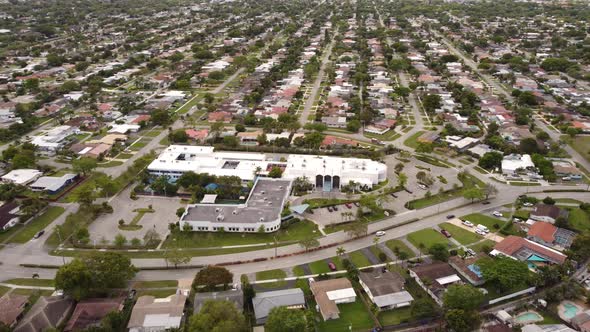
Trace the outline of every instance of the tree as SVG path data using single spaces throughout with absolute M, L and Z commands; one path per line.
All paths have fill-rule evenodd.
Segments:
M 248 331 L 249 327 L 247 326 L 245 317 L 236 307 L 232 302 L 224 300 L 206 300 L 199 312 L 190 317 L 188 327 L 189 332 L 214 332 L 234 331 L 238 332 L 243 331 Z
M 543 199 L 543 203 L 547 205 L 555 205 L 556 202 L 552 197 L 548 196 Z
M 159 233 L 154 229 L 149 229 L 145 234 L 143 238 L 144 242 L 146 246 L 150 247 L 158 245 L 161 240 Z
M 398 175 L 398 186 L 402 188 L 404 188 L 407 183 L 408 179 L 407 175 L 404 173 L 400 172 Z
M 177 269 L 178 265 L 190 263 L 192 256 L 189 251 L 185 250 L 182 250 L 178 248 L 171 248 L 173 249 L 169 249 L 164 252 L 164 258 L 168 263 L 172 264 Z
M 302 332 L 309 331 L 307 328 L 305 313 L 303 310 L 293 310 L 283 306 L 272 308 L 265 324 L 265 331 L 272 332 Z
M 337 248 L 336 252 L 337 256 L 341 256 L 345 254 L 344 253 L 347 251 L 343 248 L 345 247 L 340 247 L 342 246 L 338 247 Z
M 574 138 L 579 132 L 579 130 L 573 127 L 568 127 L 566 131 L 567 134 L 572 138 Z
M 477 263 L 485 280 L 495 287 L 500 291 L 506 291 L 517 287 L 526 283 L 530 280 L 530 275 L 528 267 L 526 263 L 506 257 L 498 257 L 494 259 L 488 258 L 480 260 Z
M 209 289 L 214 289 L 218 285 L 224 285 L 224 288 L 228 284 L 233 282 L 233 274 L 223 267 L 211 265 L 209 265 L 198 272 L 194 280 L 193 285 L 193 289 L 197 290 L 197 286 L 204 286 Z
M 360 237 L 361 236 L 366 235 L 368 231 L 368 227 L 367 223 L 359 221 L 351 223 L 344 228 L 345 233 L 352 238 Z
M 320 242 L 315 238 L 307 238 L 299 241 L 299 245 L 305 249 L 305 251 L 307 251 L 313 248 L 316 248 L 320 246 Z
M 464 285 L 453 285 L 449 286 L 443 296 L 443 300 L 444 306 L 446 310 L 457 309 L 468 311 L 476 310 L 484 301 L 484 296 L 482 292 L 478 289 L 470 285 L 466 284 Z
M 474 330 L 474 327 L 478 326 L 480 321 L 479 314 L 476 312 L 467 312 L 463 310 L 458 309 L 454 309 L 446 312 L 445 317 L 446 322 L 449 329 L 456 332 L 469 332 Z
M 95 159 L 87 157 L 84 157 L 77 159 L 72 162 L 72 166 L 75 172 L 80 173 L 81 173 L 85 176 L 97 167 L 97 162 Z
M 470 199 L 472 203 L 473 203 L 475 199 L 480 200 L 484 198 L 485 196 L 483 190 L 477 187 L 473 187 L 473 188 L 468 189 L 463 192 L 463 197 L 466 199 Z
M 230 147 L 237 147 L 239 144 L 239 139 L 235 136 L 227 136 L 223 137 L 223 144 Z
M 352 120 L 348 122 L 347 121 L 346 128 L 347 130 L 354 133 L 358 132 L 361 127 L 361 124 L 359 120 Z
M 152 112 L 150 120 L 152 124 L 162 126 L 164 127 L 169 124 L 171 120 L 171 116 L 167 110 L 157 110 L 153 112 Z
M 479 161 L 478 165 L 483 168 L 489 170 L 495 169 L 496 168 L 500 168 L 503 159 L 503 155 L 501 153 L 497 152 L 488 152 L 483 155 Z
M 490 196 L 495 195 L 498 193 L 498 189 L 492 184 L 487 182 L 483 190 L 485 197 L 486 201 L 489 197 Z
M 183 216 L 182 215 L 185 213 L 186 209 L 183 207 L 181 207 L 176 210 L 176 214 L 179 218 Z
M 435 315 L 437 311 L 437 309 L 433 301 L 426 297 L 418 298 L 413 301 L 410 309 L 412 317 L 415 317 L 419 319 L 429 318 Z
M 432 113 L 437 109 L 441 107 L 442 97 L 436 94 L 430 94 L 425 96 L 422 100 L 423 106 L 428 113 Z
M 96 198 L 96 196 L 95 191 L 93 186 L 89 184 L 88 184 L 80 186 L 73 194 L 75 201 L 87 206 L 91 205 L 92 203 Z
M 119 247 L 123 247 L 127 242 L 127 240 L 125 236 L 119 233 L 119 234 L 116 235 L 114 241 L 115 246 L 121 248 Z
M 98 177 L 96 180 L 96 184 L 102 191 L 102 195 L 103 193 L 105 197 L 112 195 L 116 193 L 118 189 L 117 183 L 109 176 L 101 176 L 103 177 Z
M 282 176 L 282 172 L 283 172 L 281 168 L 276 166 L 273 166 L 269 172 L 268 176 L 272 178 L 279 178 Z
M 188 141 L 189 137 L 185 130 L 183 129 L 179 129 L 172 132 L 169 137 L 172 142 L 177 143 L 185 143 Z
M 118 253 L 110 252 L 94 252 L 82 258 L 76 258 L 69 263 L 64 265 L 58 270 L 55 280 L 56 288 L 64 290 L 66 294 L 83 298 L 95 294 L 101 294 L 110 289 L 126 287 L 127 283 L 135 276 L 137 270 L 131 263 L 129 258 Z
M 434 243 L 429 249 L 429 254 L 433 256 L 433 258 L 439 261 L 445 262 L 448 260 L 449 256 L 449 252 L 447 248 L 444 244 L 440 243 Z
M 86 264 L 82 261 L 78 259 L 74 259 L 72 262 L 60 267 L 56 274 L 55 281 L 56 288 L 64 290 L 64 292 L 71 296 L 78 301 L 88 296 L 89 292 L 92 287 L 92 272 L 88 270 Z

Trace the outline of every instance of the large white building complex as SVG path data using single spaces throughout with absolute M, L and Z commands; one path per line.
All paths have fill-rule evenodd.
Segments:
M 335 157 L 331 156 L 305 155 L 289 155 L 286 162 L 273 161 L 264 154 L 258 153 L 236 152 L 214 152 L 214 147 L 199 146 L 171 145 L 165 150 L 148 167 L 150 174 L 158 176 L 168 176 L 173 180 L 179 178 L 184 172 L 206 173 L 218 176 L 238 176 L 244 181 L 253 181 L 257 174 L 266 175 L 275 165 L 284 169 L 282 178 L 292 180 L 298 177 L 306 177 L 318 188 L 328 191 L 338 189 L 352 181 L 360 185 L 371 187 L 385 180 L 387 176 L 387 166 L 382 163 L 368 159 Z
M 210 231 L 215 232 L 219 231 L 234 232 L 258 232 L 262 230 L 269 232 L 277 231 L 281 225 L 281 213 L 291 189 L 291 180 L 264 178 L 258 178 L 244 204 L 216 204 L 213 197 L 213 202 L 188 205 L 180 220 L 180 225 L 184 230 L 186 225 L 190 225 L 193 231 Z

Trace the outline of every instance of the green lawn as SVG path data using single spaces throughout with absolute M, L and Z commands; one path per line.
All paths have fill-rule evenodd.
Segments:
M 397 247 L 400 251 L 401 252 L 406 252 L 409 258 L 410 257 L 416 256 L 415 255 L 411 249 L 403 242 L 401 240 L 393 239 L 394 240 L 389 240 L 385 242 L 385 244 L 389 249 L 395 253 L 395 248 Z
M 379 259 L 380 262 L 382 262 L 379 256 L 380 256 L 381 253 L 383 253 L 380 249 L 380 248 L 373 245 L 374 246 L 369 247 L 369 249 L 377 259 Z M 389 258 L 386 258 L 386 261 L 389 261 Z
M 368 258 L 360 251 L 356 251 L 354 252 L 348 254 L 348 255 L 351 262 L 358 268 L 367 266 L 372 265 Z
M 384 326 L 395 325 L 402 323 L 411 321 L 412 315 L 410 306 L 406 307 L 390 310 L 384 311 L 379 312 L 378 317 L 379 322 Z
M 449 242 L 444 236 L 435 230 L 428 228 L 430 229 L 425 229 L 411 233 L 407 235 L 408 240 L 417 248 L 420 249 L 420 243 L 424 244 L 425 248 L 422 252 L 427 252 L 429 248 L 433 245 L 438 243 L 442 244 L 446 246 Z
M 11 238 L 9 242 L 14 243 L 25 243 L 32 239 L 35 234 L 44 229 L 63 213 L 64 213 L 65 209 L 59 206 L 50 206 L 46 212 L 39 216 L 34 219 L 23 227 L 22 231 L 21 231 Z
M 100 163 L 99 162 L 98 167 L 103 168 L 116 167 L 124 164 L 123 163 L 123 162 L 115 160 L 114 160 L 104 163 Z
M 6 231 L 4 231 L 0 232 L 0 243 L 4 243 L 5 242 L 15 234 L 23 228 L 22 224 L 16 224 L 16 225 Z
M 449 168 L 450 166 L 454 166 L 452 163 L 446 162 L 434 157 L 426 155 L 416 155 L 415 157 L 416 159 L 434 166 L 445 168 Z
M 584 211 L 579 208 L 569 209 L 569 214 L 568 221 L 571 227 L 581 232 L 585 231 L 590 230 L 590 213 Z
M 117 159 L 129 159 L 134 156 L 132 155 L 134 154 L 128 153 L 121 153 L 116 156 Z
M 495 245 L 497 243 L 492 240 L 485 240 L 483 241 L 478 243 L 470 246 L 468 246 L 476 252 L 482 252 L 484 247 L 486 247 L 493 248 Z
M 298 277 L 305 275 L 305 270 L 300 266 L 295 266 L 292 270 L 293 274 Z
M 324 332 L 360 331 L 366 331 L 370 329 L 375 325 L 367 309 L 360 299 L 357 299 L 357 301 L 353 303 L 339 304 L 338 308 L 340 312 L 340 319 L 324 321 L 322 319 L 318 324 L 318 330 Z
M 493 226 L 497 224 L 500 228 L 504 225 L 505 221 L 489 216 L 477 213 L 473 213 L 475 214 L 471 214 L 461 217 L 461 219 L 470 221 L 471 222 L 476 226 L 479 224 L 486 226 L 490 231 L 491 232 L 493 232 L 499 229 Z
M 178 281 L 176 280 L 159 280 L 155 281 L 139 281 L 133 282 L 132 286 L 131 287 L 136 289 L 149 288 L 164 288 L 177 287 L 178 285 Z
M 413 200 L 407 203 L 407 207 L 411 209 L 419 209 L 438 204 L 451 200 L 456 198 L 463 197 L 463 192 L 467 190 L 476 186 L 482 188 L 486 185 L 474 176 L 468 174 L 463 178 L 459 178 L 463 185 L 461 188 L 448 190 L 440 194 L 435 194 L 431 196 Z
M 9 279 L 2 282 L 5 283 L 24 286 L 46 287 L 53 287 L 54 285 L 54 280 L 52 279 L 43 279 L 21 278 L 16 278 L 14 279 Z
M 341 262 L 341 258 L 336 256 L 326 260 L 319 260 L 308 264 L 313 275 L 314 274 L 320 274 L 324 273 L 331 272 L 331 271 L 328 266 L 328 262 L 333 262 L 336 266 L 337 270 L 344 270 L 344 268 Z
M 588 161 L 590 161 L 590 136 L 579 136 L 578 134 L 578 136 L 572 139 L 571 140 L 570 146 L 579 153 Z
M 455 225 L 448 223 L 442 223 L 438 226 L 446 230 L 451 233 L 452 237 L 460 243 L 464 245 L 470 244 L 478 241 L 482 239 L 482 237 L 472 232 Z
M 176 232 L 170 235 L 164 244 L 164 247 L 201 248 L 241 245 L 263 243 L 274 243 L 274 237 L 279 242 L 296 242 L 300 240 L 312 237 L 318 237 L 322 234 L 317 230 L 317 225 L 312 222 L 307 220 L 302 220 L 271 234 L 267 233 L 235 233 L 225 232 L 221 233 L 207 232 Z
M 158 136 L 161 132 L 161 130 L 151 130 L 151 131 L 144 133 L 143 136 L 150 137 L 154 137 Z
M 0 286 L 0 297 L 7 293 L 7 292 L 11 290 L 11 288 L 10 287 Z
M 514 218 L 519 218 L 523 220 L 527 220 L 528 219 L 530 215 L 530 211 L 526 210 L 516 210 L 513 215 Z
M 424 134 L 424 131 L 419 131 L 417 132 L 404 141 L 404 145 L 413 149 L 416 149 L 418 145 L 418 141 L 417 141 L 420 136 Z
M 273 270 L 261 271 L 256 273 L 256 280 L 260 280 L 279 279 L 283 279 L 287 277 L 287 275 L 285 271 L 281 269 L 275 269 Z
M 312 208 L 317 208 L 330 206 L 343 204 L 348 202 L 352 202 L 352 200 L 338 199 L 337 199 L 316 198 L 312 199 L 307 199 L 302 203 L 309 204 L 311 209 Z
M 141 289 L 137 291 L 137 297 L 144 296 L 146 295 L 153 296 L 156 298 L 165 298 L 170 296 L 176 294 L 176 289 Z

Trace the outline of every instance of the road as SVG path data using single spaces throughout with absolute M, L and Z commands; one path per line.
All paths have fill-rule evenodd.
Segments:
M 460 51 L 445 37 L 437 31 L 431 30 L 432 33 L 440 39 L 448 48 L 451 52 L 462 59 L 466 65 L 470 67 L 475 72 L 490 86 L 497 92 L 503 95 L 509 102 L 514 102 L 514 99 L 509 91 L 492 77 L 479 71 L 477 67 L 477 63 Z M 583 166 L 586 170 L 590 170 L 590 162 L 570 146 L 566 144 L 563 148 L 574 160 Z M 548 133 L 552 140 L 559 143 L 562 134 L 548 127 L 546 123 L 537 117 L 533 117 L 536 126 Z
M 520 187 L 512 187 L 498 184 L 498 190 L 504 194 L 491 200 L 494 205 L 470 204 L 462 198 L 455 199 L 438 205 L 416 210 L 408 211 L 369 225 L 368 231 L 370 235 L 378 230 L 387 229 L 387 234 L 380 241 L 402 237 L 409 233 L 422 229 L 434 226 L 446 220 L 445 215 L 452 214 L 459 216 L 480 211 L 487 210 L 513 202 L 521 194 L 535 189 Z M 4 262 L 0 275 L 5 279 L 19 277 L 29 277 L 34 273 L 39 273 L 41 277 L 52 277 L 55 273 L 55 269 L 37 269 L 22 267 L 18 264 L 39 264 L 58 265 L 62 264 L 62 257 L 48 255 L 42 246 L 43 238 L 38 241 L 32 241 L 17 248 L 6 248 L 0 252 L 0 261 Z M 238 280 L 240 275 L 269 269 L 286 268 L 335 256 L 335 247 L 332 247 L 304 254 L 291 256 L 259 262 L 228 266 Z M 275 249 L 264 249 L 255 251 L 214 256 L 195 257 L 191 260 L 190 265 L 206 265 L 234 261 L 250 261 L 257 258 L 275 257 Z M 138 280 L 181 278 L 191 278 L 197 269 L 185 269 L 187 270 L 142 271 L 137 275 Z M 372 237 L 368 236 L 341 244 L 347 252 L 355 251 L 373 245 Z M 344 232 L 340 231 L 328 235 L 320 239 L 320 244 L 324 246 L 337 244 L 348 240 L 348 236 Z M 161 259 L 133 259 L 133 264 L 139 267 L 163 267 L 166 263 Z M 277 248 L 277 255 L 289 255 L 302 250 L 299 245 L 294 244 Z M 589 194 L 585 192 L 573 193 L 551 193 L 554 198 L 571 198 L 586 199 Z M 564 186 L 555 186 L 551 189 L 567 188 Z M 538 196 L 543 197 L 548 194 L 540 192 Z M 419 221 L 403 224 L 415 219 Z M 577 189 L 568 185 L 567 189 Z M 542 191 L 543 187 L 534 187 Z M 73 205 L 67 209 L 76 209 Z M 56 221 L 57 224 L 64 221 Z M 70 257 L 64 260 L 69 261 Z
M 334 46 L 336 34 L 335 34 L 332 39 L 330 43 L 326 49 L 323 56 L 318 74 L 314 82 L 312 89 L 306 102 L 303 110 L 299 117 L 299 121 L 302 128 L 306 124 L 310 113 L 315 101 L 325 75 L 325 69 L 329 61 L 333 46 Z

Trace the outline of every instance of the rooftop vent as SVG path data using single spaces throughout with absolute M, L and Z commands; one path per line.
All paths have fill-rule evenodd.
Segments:
M 217 213 L 221 211 L 221 209 L 220 208 L 216 208 L 215 211 Z
M 224 216 L 222 215 L 218 215 L 216 219 L 218 220 L 216 221 L 223 221 L 224 220 Z
M 232 213 L 233 215 L 237 215 L 238 213 L 237 209 L 236 211 L 235 209 Z
M 262 189 L 261 194 L 265 194 L 265 191 L 263 190 Z
M 264 217 L 260 217 L 259 220 L 260 222 L 264 222 Z

